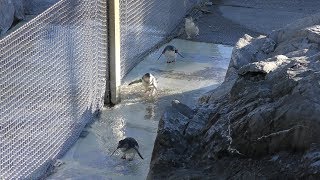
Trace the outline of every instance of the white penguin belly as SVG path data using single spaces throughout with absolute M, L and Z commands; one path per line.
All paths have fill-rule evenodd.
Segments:
M 188 36 L 193 35 L 199 35 L 199 29 L 193 22 L 189 22 L 189 21 L 185 23 L 185 30 Z
M 152 84 L 148 83 L 144 81 L 143 82 L 142 84 L 146 90 L 150 90 L 152 88 Z
M 132 148 L 124 152 L 127 154 L 132 154 L 137 152 Z
M 175 52 L 176 51 L 166 51 L 165 54 L 166 58 L 171 61 L 175 60 L 177 56 Z

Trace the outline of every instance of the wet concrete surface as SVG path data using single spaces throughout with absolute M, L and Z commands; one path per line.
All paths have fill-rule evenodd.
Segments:
M 157 59 L 163 47 L 148 56 L 127 75 L 123 82 L 123 85 L 121 89 L 122 99 L 121 103 L 111 108 L 105 108 L 99 118 L 86 129 L 89 135 L 79 139 L 76 143 L 61 160 L 64 164 L 56 168 L 54 173 L 47 179 L 133 179 L 137 180 L 146 178 L 148 172 L 153 146 L 157 131 L 158 123 L 166 107 L 171 105 L 172 99 L 177 99 L 186 104 L 192 107 L 200 96 L 204 93 L 216 87 L 223 81 L 229 61 L 232 49 L 230 46 L 194 42 L 178 39 L 174 39 L 170 44 L 176 46 L 185 58 L 178 57 L 177 62 L 169 64 L 165 63 L 164 56 L 158 62 Z M 115 149 L 119 140 L 125 137 L 134 137 L 138 142 L 140 146 L 140 152 L 144 157 L 144 161 L 137 156 L 133 161 L 123 160 L 119 151 L 110 157 L 110 155 Z M 151 73 L 158 79 L 159 91 L 157 97 L 153 98 L 145 97 L 141 84 L 137 84 L 128 86 L 131 81 L 138 79 L 147 72 Z

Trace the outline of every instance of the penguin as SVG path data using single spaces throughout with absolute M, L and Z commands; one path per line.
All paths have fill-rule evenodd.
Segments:
M 162 55 L 163 54 L 164 54 L 167 60 L 167 63 L 175 62 L 176 60 L 177 54 L 178 54 L 183 58 L 184 58 L 178 51 L 178 49 L 172 45 L 167 45 L 163 50 L 161 55 L 159 56 L 158 61 Z
M 133 84 L 139 83 L 143 83 L 141 84 L 143 85 L 145 89 L 145 93 L 146 93 L 150 92 L 149 96 L 154 96 L 157 90 L 158 90 L 157 85 L 157 81 L 155 77 L 150 73 L 147 73 L 143 75 L 141 79 L 137 80 L 134 81 L 129 83 L 129 86 Z
M 118 144 L 117 149 L 110 155 L 112 156 L 115 152 L 116 150 L 120 149 L 123 153 L 122 159 L 127 159 L 127 157 L 129 161 L 132 161 L 136 153 L 140 156 L 141 159 L 144 159 L 139 151 L 139 146 L 137 142 L 134 138 L 130 137 L 128 137 L 124 139 L 119 141 Z M 132 156 L 128 158 L 128 155 L 131 154 Z
M 199 30 L 198 26 L 194 23 L 193 18 L 189 15 L 188 14 L 185 18 L 185 30 L 187 37 L 187 39 L 191 39 L 191 36 L 198 36 L 199 34 Z

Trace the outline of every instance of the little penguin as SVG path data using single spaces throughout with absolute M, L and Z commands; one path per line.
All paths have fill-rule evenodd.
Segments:
M 123 153 L 122 159 L 127 159 L 128 154 L 132 156 L 128 158 L 129 161 L 132 161 L 136 153 L 140 156 L 141 159 L 144 159 L 139 151 L 139 146 L 137 142 L 134 138 L 130 137 L 128 137 L 124 139 L 119 141 L 117 148 L 111 155 L 112 156 L 117 149 L 120 149 Z
M 187 37 L 187 39 L 190 39 L 192 35 L 193 36 L 198 36 L 199 34 L 199 30 L 198 26 L 194 23 L 193 18 L 189 15 L 188 14 L 185 18 L 185 30 Z
M 147 73 L 143 75 L 142 78 L 131 82 L 128 84 L 130 85 L 138 83 L 142 83 L 142 85 L 143 85 L 145 89 L 145 93 L 150 92 L 149 96 L 154 96 L 157 90 L 158 90 L 157 85 L 157 81 L 155 77 L 150 73 Z
M 184 58 L 178 51 L 178 49 L 172 45 L 167 45 L 162 52 L 163 53 L 159 56 L 158 61 L 162 55 L 163 54 L 164 54 L 167 60 L 167 63 L 175 62 L 176 60 L 177 54 L 178 54 L 183 58 Z

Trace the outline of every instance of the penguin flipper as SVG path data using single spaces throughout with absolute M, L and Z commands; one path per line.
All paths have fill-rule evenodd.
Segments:
M 134 148 L 136 152 L 137 152 L 141 159 L 144 159 L 137 148 L 135 146 Z
M 128 85 L 136 84 L 137 83 L 141 83 L 142 81 L 142 79 L 138 79 L 140 80 L 136 80 L 134 81 L 129 83 Z

